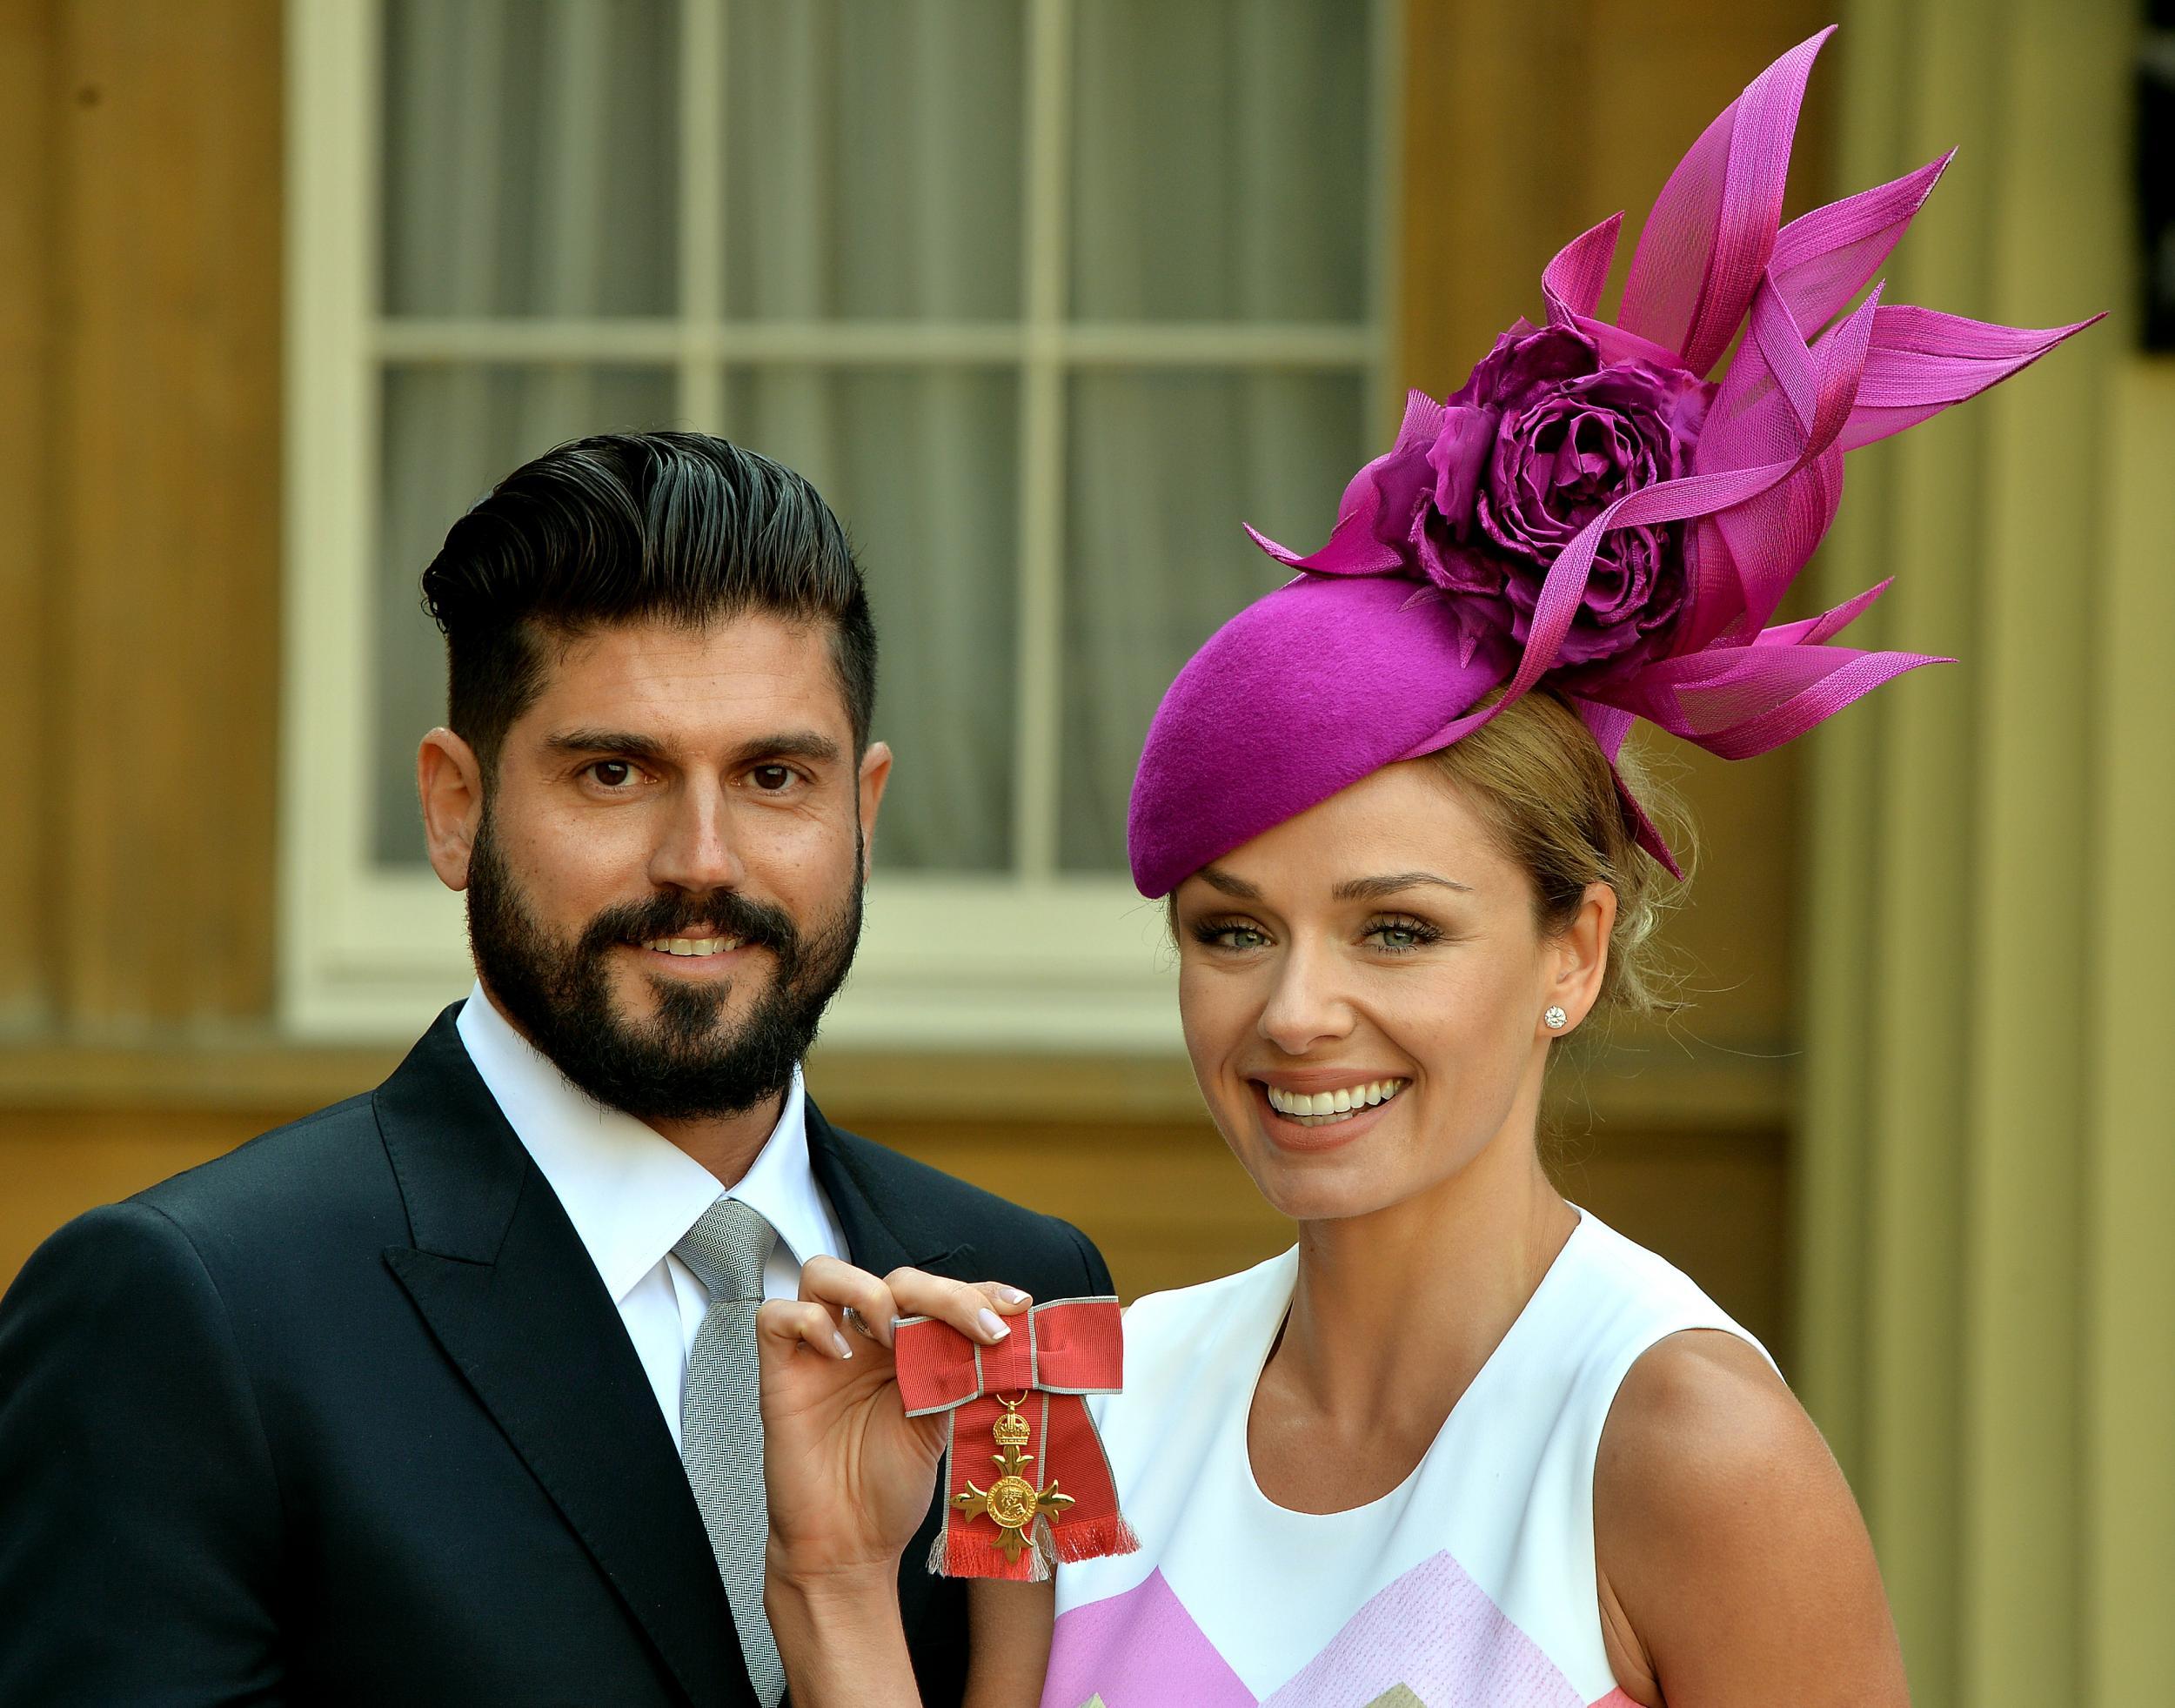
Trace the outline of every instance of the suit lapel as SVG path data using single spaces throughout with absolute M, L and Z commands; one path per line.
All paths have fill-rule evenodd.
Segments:
M 471 1065 L 448 1009 L 374 1098 L 381 1133 L 406 1203 L 413 1246 L 389 1248 L 385 1256 L 437 1339 L 652 1640 L 692 1703 L 706 1705 L 753 1700 L 713 1553 L 670 1436 L 616 1309 L 566 1216 Z
M 850 1261 L 880 1276 L 901 1266 L 963 1278 L 974 1278 L 974 1249 L 937 1218 L 937 1207 L 925 1202 L 910 1174 L 893 1166 L 893 1154 L 880 1146 L 833 1128 L 811 1101 L 806 1112 L 812 1169 L 847 1238 Z M 933 1575 L 927 1564 L 930 1549 L 944 1522 L 943 1492 L 940 1484 L 921 1526 L 901 1556 L 898 1579 L 901 1622 L 912 1640 L 922 1631 L 942 1581 Z M 965 1641 L 958 1584 L 945 1584 L 954 1608 L 949 1636 L 940 1619 L 936 1641 Z
M 893 1155 L 882 1147 L 834 1129 L 811 1101 L 806 1106 L 806 1130 L 812 1169 L 846 1236 L 850 1262 L 879 1276 L 902 1266 L 956 1275 L 958 1263 L 973 1256 L 973 1247 L 933 1218 L 935 1207 L 921 1202 L 894 1169 L 886 1168 Z

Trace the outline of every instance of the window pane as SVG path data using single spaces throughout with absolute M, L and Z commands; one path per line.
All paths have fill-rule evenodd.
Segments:
M 1225 618 L 1290 578 L 1243 535 L 1242 521 L 1299 550 L 1311 550 L 1328 537 L 1342 490 L 1361 455 L 1364 386 L 1357 375 L 1158 372 L 1082 374 L 1074 383 L 1071 402 L 1060 861 L 1066 870 L 1124 872 L 1126 807 L 1142 741 L 1155 705 L 1185 660 Z
M 728 314 L 737 318 L 1008 319 L 1019 311 L 1023 6 L 1016 0 L 730 0 L 728 12 L 726 278 Z
M 383 479 L 376 613 L 378 698 L 375 714 L 373 857 L 388 864 L 420 863 L 425 856 L 414 792 L 414 752 L 420 734 L 445 718 L 443 639 L 420 606 L 419 579 L 454 521 L 498 480 L 525 461 L 562 441 L 597 432 L 671 425 L 674 395 L 673 376 L 663 371 L 619 367 L 459 365 L 391 369 L 383 378 Z
M 846 523 L 867 579 L 881 656 L 875 734 L 893 747 L 896 761 L 875 844 L 877 861 L 893 869 L 1001 870 L 1010 863 L 1016 598 L 1017 379 L 1010 370 L 820 370 L 739 368 L 727 376 L 728 410 L 733 438 L 790 466 L 810 479 Z
M 388 315 L 669 315 L 676 304 L 678 160 L 677 18 L 673 0 L 385 0 L 384 43 L 384 307 Z
M 1097 0 L 1076 8 L 1071 256 L 1073 315 L 1084 320 L 1362 320 L 1367 311 L 1366 249 L 1372 93 L 1369 87 L 1369 6 L 1349 0 Z

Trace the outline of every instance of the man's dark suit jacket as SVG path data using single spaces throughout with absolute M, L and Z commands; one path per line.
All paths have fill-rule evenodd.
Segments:
M 753 1704 L 721 1581 L 672 1438 L 615 1307 L 567 1216 L 472 1068 L 447 1010 L 385 1084 L 64 1228 L 42 1246 L 0 1304 L 0 1703 L 6 1708 L 89 1708 L 134 1704 L 699 1705 Z M 1080 1234 L 830 1126 L 808 1107 L 811 1160 L 858 1263 L 880 1274 L 907 1263 L 967 1279 L 1006 1279 L 1046 1299 L 1113 1290 L 1101 1256 Z M 901 1609 L 927 1702 L 958 1701 L 967 1649 L 963 1588 L 924 1569 L 936 1506 L 901 1564 Z

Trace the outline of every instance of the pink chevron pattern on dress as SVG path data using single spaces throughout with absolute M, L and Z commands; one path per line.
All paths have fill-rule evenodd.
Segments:
M 1549 1658 L 1499 1609 L 1455 1558 L 1440 1551 L 1385 1586 L 1357 1611 L 1314 1661 L 1268 1698 L 1268 1708 L 1363 1708 L 1401 1685 L 1429 1708 L 1588 1708 Z
M 1104 1708 L 1368 1708 L 1386 1698 L 1432 1708 L 1630 1708 L 1630 1698 L 1615 1690 L 1589 1705 L 1540 1648 L 1506 1617 L 1450 1554 L 1441 1551 L 1391 1582 L 1356 1611 L 1311 1663 L 1268 1698 L 1257 1699 L 1229 1667 L 1158 1571 L 1129 1592 L 1070 1610 L 1057 1621 L 1042 1708 L 1079 1708 L 1099 1698 Z
M 1188 1708 L 1258 1708 L 1256 1699 L 1197 1625 L 1158 1569 L 1136 1587 L 1120 1595 L 1072 1609 L 1056 1620 L 1041 1708 L 1077 1708 L 1099 1698 L 1104 1708 L 1157 1708 L 1157 1705 L 1186 1704 Z

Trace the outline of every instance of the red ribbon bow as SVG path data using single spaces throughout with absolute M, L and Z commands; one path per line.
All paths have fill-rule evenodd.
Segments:
M 944 1471 L 945 1524 L 931 1551 L 930 1569 L 945 1576 L 1035 1581 L 1047 1577 L 1054 1563 L 1131 1552 L 1140 1545 L 1119 1510 L 1112 1472 L 1082 1397 L 1121 1390 L 1122 1336 L 1119 1303 L 1114 1297 L 1052 1301 L 1010 1320 L 1011 1336 L 994 1347 L 981 1347 L 941 1321 L 925 1317 L 902 1320 L 895 1326 L 894 1358 L 902 1401 L 909 1417 L 950 1412 Z

